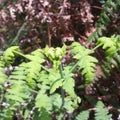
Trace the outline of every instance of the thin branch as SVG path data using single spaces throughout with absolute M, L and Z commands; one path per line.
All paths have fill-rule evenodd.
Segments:
M 27 24 L 27 22 L 24 22 L 20 28 L 17 34 L 10 45 L 14 45 L 17 41 L 18 42 L 20 36 L 22 32 L 25 28 Z

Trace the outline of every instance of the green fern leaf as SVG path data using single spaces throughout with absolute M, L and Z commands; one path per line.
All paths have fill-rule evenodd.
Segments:
M 5 73 L 5 67 L 4 69 L 5 66 L 3 61 L 0 61 L 0 85 L 3 85 L 8 78 L 8 77 Z
M 4 109 L 3 112 L 0 112 L 0 119 L 3 120 L 13 120 L 13 115 L 14 115 L 13 111 L 12 111 L 9 109 Z
M 39 49 L 35 51 L 28 55 L 26 55 L 24 56 L 30 60 L 30 61 L 26 63 L 22 64 L 22 66 L 26 68 L 25 71 L 27 78 L 27 80 L 26 80 L 30 86 L 34 88 L 36 85 L 35 79 L 36 81 L 38 77 L 41 70 L 41 62 L 42 64 L 45 60 L 44 61 L 44 56 L 41 50 L 42 49 Z
M 76 42 L 72 44 L 71 47 L 71 53 L 76 55 L 73 57 L 78 60 L 79 60 L 78 65 L 82 70 L 82 74 L 85 76 L 86 82 L 86 83 L 90 83 L 94 80 L 95 72 L 94 67 L 95 69 L 95 63 L 99 61 L 95 58 L 89 55 L 92 53 L 93 53 L 93 51 L 86 48 L 82 46 L 78 43 L 77 44 Z
M 61 79 L 61 77 L 59 73 L 59 72 L 54 71 L 54 69 L 49 69 L 49 73 L 48 78 L 50 86 L 51 85 L 57 80 Z
M 49 48 L 50 47 L 46 46 L 45 51 L 45 55 L 53 62 L 53 66 L 56 71 L 58 70 L 58 67 L 61 63 L 61 61 L 66 52 L 66 45 L 64 44 L 62 48 L 58 47 L 54 48 L 53 47 Z
M 76 120 L 88 120 L 89 118 L 89 111 L 83 111 L 81 112 L 77 115 Z
M 43 63 L 45 60 L 44 61 L 44 56 L 42 50 L 40 49 L 38 49 L 34 51 L 30 54 L 24 56 L 32 61 L 35 61 L 39 63 Z
M 98 33 L 102 33 L 104 29 L 105 31 L 107 27 L 107 26 L 110 22 L 112 19 L 113 18 L 115 17 L 114 12 L 118 12 L 119 14 L 119 7 L 118 6 L 120 5 L 120 1 L 118 0 L 115 1 L 111 0 L 107 0 L 103 6 L 103 8 L 101 12 L 100 17 L 98 20 L 96 25 L 97 27 L 96 31 L 92 33 L 94 34 L 90 35 L 89 39 L 88 37 L 88 42 L 95 41 L 96 40 L 101 36 L 103 35 L 101 34 Z
M 119 55 L 117 55 L 120 50 L 120 44 L 119 37 L 120 39 L 119 35 L 114 35 L 110 37 L 103 37 L 99 38 L 97 44 L 102 46 L 102 47 L 105 51 L 106 59 L 105 60 L 107 61 L 104 61 L 103 66 L 104 67 L 102 67 L 105 74 L 107 77 L 109 75 L 110 71 L 112 71 L 111 65 L 113 65 L 118 68 L 119 59 Z
M 62 104 L 61 95 L 56 93 L 57 94 L 54 94 L 50 96 L 52 103 L 54 107 L 57 107 L 58 112 L 59 110 L 60 109 Z
M 35 113 L 32 120 L 52 120 L 52 118 L 50 114 L 46 109 L 42 108 L 40 112 L 35 112 Z
M 28 92 L 29 94 L 28 90 L 29 92 L 29 87 L 27 85 L 25 81 L 26 80 L 26 76 L 24 70 L 25 72 L 25 68 L 24 68 L 20 66 L 18 68 L 17 66 L 11 74 L 10 77 L 10 81 L 9 81 L 11 85 L 12 86 L 8 89 L 7 90 L 7 95 L 6 97 L 8 100 L 7 99 L 8 103 L 12 100 L 12 101 L 16 101 L 17 104 L 23 103 L 25 100 L 29 98 L 29 96 Z
M 96 105 L 95 116 L 95 120 L 108 120 L 112 119 L 112 115 L 108 113 L 110 112 L 107 110 L 109 109 L 105 108 L 104 104 L 100 101 L 98 101 Z
M 50 81 L 48 82 L 50 85 L 50 94 L 52 94 L 55 90 L 63 85 L 63 80 L 65 80 L 61 78 L 60 73 L 55 71 L 52 69 L 51 69 L 49 73 L 48 80 Z
M 52 111 L 52 102 L 50 98 L 50 97 L 47 96 L 47 94 L 45 94 L 40 91 L 38 92 L 40 93 L 38 93 L 36 98 L 35 99 L 36 103 L 35 101 L 35 105 L 39 110 L 39 111 L 43 108 L 47 110 L 49 112 L 51 109 Z
M 54 82 L 53 83 L 51 86 L 50 93 L 51 94 L 55 92 L 55 90 L 63 85 L 63 80 L 65 79 L 59 79 Z
M 76 96 L 74 89 L 75 83 L 74 79 L 72 78 L 68 78 L 64 80 L 66 81 L 63 82 L 63 89 L 73 98 L 77 97 Z
M 5 52 L 4 50 L 3 58 L 5 62 L 7 65 L 11 65 L 13 63 L 15 59 L 15 53 L 13 52 L 17 51 L 15 52 L 20 52 L 19 46 L 15 46 L 8 48 Z
M 73 98 L 70 97 L 70 96 L 66 96 L 68 97 L 65 97 L 64 102 L 64 106 L 63 106 L 67 111 L 71 113 L 72 112 L 78 107 L 78 103 L 80 103 L 80 98 L 79 97 Z
M 111 21 L 107 14 L 105 13 L 102 14 L 104 21 L 107 21 L 104 23 L 109 22 Z
M 7 96 L 7 99 L 11 99 L 8 101 L 14 100 L 12 101 L 16 101 L 17 104 L 17 102 L 24 103 L 26 98 L 29 98 L 27 94 L 27 91 L 30 89 L 24 84 L 26 83 L 22 81 L 18 81 L 14 83 L 13 81 L 11 82 L 15 84 L 12 85 L 10 89 L 6 90 L 8 91 L 6 98 Z
M 109 7 L 107 7 L 103 9 L 108 12 L 112 17 L 114 17 L 113 12 Z
M 109 56 L 113 55 L 117 52 L 118 48 L 117 45 L 116 41 L 117 43 L 116 39 L 114 39 L 106 37 L 101 37 L 100 39 L 99 37 L 97 44 L 101 44 L 103 47 L 101 48 L 106 49 L 107 49 L 106 52 L 107 55 Z

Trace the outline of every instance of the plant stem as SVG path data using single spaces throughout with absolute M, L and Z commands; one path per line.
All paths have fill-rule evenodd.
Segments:
M 62 103 L 61 108 L 64 104 L 64 100 L 65 94 L 63 88 L 61 86 L 61 91 Z M 63 71 L 62 66 L 60 63 L 59 67 L 61 78 L 64 79 L 64 75 L 62 71 Z
M 25 55 L 20 52 L 16 51 L 14 51 L 14 53 L 21 56 L 30 60 L 30 59 L 25 56 Z
M 94 51 L 102 45 L 103 44 L 98 44 L 97 46 L 92 49 L 92 51 Z
M 19 55 L 31 61 L 33 59 L 31 59 L 25 55 L 17 51 L 14 51 L 14 53 Z M 50 73 L 50 71 L 42 65 L 40 65 L 44 70 Z

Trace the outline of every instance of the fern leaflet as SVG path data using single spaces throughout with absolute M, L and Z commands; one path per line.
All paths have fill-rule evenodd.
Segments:
M 8 89 L 7 90 L 7 94 L 6 98 L 7 96 L 7 101 L 10 102 L 12 101 L 10 100 L 15 101 L 15 103 L 19 105 L 20 103 L 24 103 L 27 98 L 28 100 L 29 96 L 29 92 L 28 94 L 29 88 L 26 83 L 25 80 L 26 80 L 26 76 L 24 71 L 26 70 L 22 67 L 20 66 L 16 68 L 15 69 L 10 76 L 10 80 L 9 82 L 11 83 L 11 87 Z
M 82 75 L 84 75 L 86 80 L 86 83 L 90 83 L 94 80 L 95 72 L 94 73 L 95 69 L 94 71 L 95 65 L 95 63 L 98 62 L 97 59 L 89 55 L 93 53 L 93 51 L 86 48 L 80 45 L 79 43 L 75 42 L 71 45 L 71 54 L 75 56 L 73 56 L 76 60 L 80 60 L 78 61 L 78 65 L 82 70 Z
M 83 111 L 79 113 L 76 117 L 76 120 L 88 120 L 89 116 L 89 111 L 87 110 L 85 111 Z
M 3 57 L 4 60 L 7 65 L 10 65 L 14 62 L 15 58 L 15 53 L 13 52 L 17 51 L 15 52 L 20 52 L 20 50 L 18 46 L 13 46 L 9 48 L 4 52 Z
M 120 1 L 118 0 L 113 0 L 115 1 L 111 0 L 107 0 L 105 3 L 101 12 L 100 17 L 97 22 L 96 27 L 96 31 L 91 35 L 90 36 L 88 39 L 89 42 L 97 40 L 101 35 L 102 37 L 102 32 L 104 29 L 105 31 L 110 22 L 114 17 L 115 16 L 114 13 L 115 11 L 119 12 L 119 10 L 118 6 L 120 5 Z
M 112 119 L 112 115 L 108 113 L 110 112 L 107 110 L 109 109 L 105 108 L 104 104 L 100 101 L 98 101 L 96 105 L 95 116 L 95 120 L 108 120 Z
M 113 66 L 118 67 L 119 59 L 120 55 L 119 57 L 118 53 L 120 50 L 120 39 L 119 41 L 120 37 L 117 35 L 118 36 L 114 35 L 109 38 L 110 37 L 103 37 L 99 38 L 97 44 L 103 46 L 101 47 L 105 50 L 106 60 L 103 65 L 103 69 L 107 76 L 107 72 L 109 75 L 109 71 L 110 72 L 112 68 L 111 69 L 111 65 L 115 65 Z

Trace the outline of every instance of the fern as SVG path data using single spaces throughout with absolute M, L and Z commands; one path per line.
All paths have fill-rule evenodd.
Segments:
M 73 78 L 74 74 L 73 73 L 69 73 L 70 69 L 71 71 L 71 66 L 67 66 L 65 67 L 64 68 L 64 72 L 63 70 L 64 77 L 63 88 L 72 98 L 76 98 L 76 95 L 74 90 L 75 84 L 75 80 Z
M 50 49 L 47 45 L 46 47 L 44 51 L 45 51 L 45 55 L 53 62 L 53 66 L 55 70 L 58 70 L 58 67 L 61 63 L 61 61 L 66 52 L 66 45 L 64 44 L 62 48 L 59 47 L 55 48 L 51 47 Z
M 95 120 L 112 120 L 112 116 L 113 115 L 109 114 L 109 111 L 106 107 L 105 109 L 105 105 L 100 101 L 99 100 L 95 106 L 94 117 Z M 89 117 L 90 111 L 88 110 L 87 110 L 80 112 L 76 117 L 75 116 L 76 120 L 89 120 L 90 115 Z
M 7 76 L 5 73 L 5 62 L 1 59 L 4 57 L 0 56 L 0 85 L 3 85 L 4 85 L 4 84 L 8 77 Z M 2 86 L 0 86 L 0 87 L 1 87 Z
M 4 52 L 3 57 L 4 60 L 7 65 L 11 65 L 13 63 L 15 59 L 15 53 L 13 52 L 20 52 L 20 50 L 18 46 L 13 46 L 9 48 Z
M 52 107 L 54 107 L 57 109 L 55 110 L 62 109 L 67 110 L 71 112 L 73 112 L 75 108 L 79 107 L 78 106 L 78 103 L 80 103 L 80 99 L 75 93 L 74 89 L 75 83 L 73 78 L 73 74 L 69 72 L 71 68 L 70 66 L 67 66 L 63 68 L 61 66 L 61 61 L 66 51 L 65 50 L 65 45 L 61 48 L 50 48 L 46 47 L 45 49 L 46 53 L 45 54 L 49 59 L 50 60 L 54 63 L 55 62 L 60 63 L 56 65 L 57 69 L 54 69 L 55 66 L 53 64 L 53 69 L 49 69 L 49 71 L 44 71 L 44 70 L 40 72 L 38 82 L 40 82 L 39 86 L 38 86 L 40 90 L 39 93 L 36 98 L 36 106 L 40 111 L 43 108 L 47 110 L 48 114 L 52 109 Z M 59 88 L 61 92 L 61 96 L 60 93 L 55 94 L 56 90 L 59 90 Z M 44 93 L 48 92 L 49 90 L 50 95 L 47 95 Z M 64 96 L 64 91 L 67 95 L 67 97 Z M 54 103 L 57 100 L 57 101 L 59 104 L 59 105 Z M 55 100 L 53 100 L 53 99 L 54 96 L 57 99 Z M 44 102 L 40 101 L 43 100 Z M 51 106 L 52 104 L 53 106 Z M 57 52 L 58 51 L 60 52 Z M 57 54 L 58 53 L 60 54 Z
M 5 94 L 7 104 L 9 104 L 10 109 L 13 114 L 14 110 L 15 112 L 16 106 L 21 106 L 20 109 L 24 108 L 24 106 L 20 104 L 22 103 L 22 104 L 29 101 L 31 93 L 32 95 L 33 93 L 32 87 L 33 88 L 35 88 L 36 84 L 37 77 L 39 76 L 39 73 L 41 69 L 41 63 L 45 62 L 44 61 L 43 55 L 40 49 L 37 50 L 28 55 L 25 55 L 20 51 L 18 46 L 14 46 L 14 47 L 9 48 L 4 52 L 3 57 L 3 61 L 4 61 L 6 65 L 12 65 L 15 61 L 16 56 L 20 56 L 25 58 L 26 60 L 27 58 L 26 62 L 24 62 L 20 64 L 12 71 L 11 72 L 9 78 L 9 79 L 11 79 L 6 81 L 10 84 L 10 88 L 7 89 L 7 91 L 6 96 Z M 5 64 L 1 64 L 1 66 L 3 65 Z M 5 75 L 5 74 L 6 73 L 2 74 Z M 5 112 L 4 114 L 6 114 Z M 2 79 L 2 76 L 1 77 Z
M 23 103 L 25 102 L 25 99 L 29 98 L 29 94 L 27 93 L 29 89 L 29 88 L 26 84 L 25 79 L 26 81 L 26 76 L 24 71 L 26 70 L 20 66 L 21 67 L 16 68 L 12 73 L 10 76 L 10 80 L 11 86 L 7 91 L 7 96 L 6 96 L 9 102 L 10 101 L 12 100 L 15 101 L 16 104 Z
M 89 116 L 89 111 L 88 110 L 84 111 L 80 112 L 81 113 L 76 116 L 76 120 L 88 120 Z
M 96 30 L 88 39 L 89 42 L 97 40 L 99 37 L 103 35 L 102 31 L 107 29 L 107 27 L 111 21 L 112 17 L 113 19 L 114 17 L 115 10 L 117 12 L 119 12 L 119 7 L 117 6 L 120 6 L 120 1 L 118 0 L 108 0 L 104 3 L 103 10 L 101 12 L 100 17 L 97 22 L 96 26 Z
M 43 92 L 39 91 L 39 92 L 35 100 L 36 100 L 36 104 L 35 105 L 39 110 L 40 112 L 42 108 L 46 109 L 48 112 L 52 110 L 52 106 L 51 102 L 52 104 L 50 97 Z
M 103 37 L 99 38 L 97 44 L 102 44 L 100 45 L 104 47 L 101 48 L 105 49 L 106 57 L 113 56 L 116 52 L 117 54 L 117 52 L 119 49 L 120 44 L 118 40 L 119 40 L 119 37 L 114 35 L 112 36 L 110 37 L 112 38 L 107 37 Z
M 110 112 L 107 110 L 109 109 L 105 108 L 104 104 L 100 101 L 98 101 L 96 105 L 95 116 L 95 120 L 108 120 L 112 119 L 112 115 L 108 113 Z
M 74 75 L 77 70 L 80 70 L 82 74 L 85 78 L 87 83 L 91 83 L 94 79 L 95 71 L 94 72 L 95 66 L 96 61 L 97 63 L 97 59 L 90 54 L 93 54 L 95 49 L 91 50 L 84 47 L 75 41 L 71 46 L 71 54 L 77 62 L 77 63 L 74 62 L 63 67 L 61 62 L 66 52 L 65 44 L 62 48 L 52 48 L 52 50 L 48 47 L 43 50 L 40 49 L 36 50 L 29 54 L 24 54 L 18 49 L 20 48 L 16 46 L 9 48 L 5 52 L 0 58 L 0 76 L 1 82 L 0 91 L 2 95 L 0 99 L 1 105 L 6 104 L 0 111 L 0 117 L 11 120 L 15 113 L 19 114 L 20 117 L 24 119 L 45 119 L 52 120 L 52 114 L 54 114 L 58 120 L 64 119 L 65 113 L 69 113 L 73 114 L 74 110 L 78 108 L 78 104 L 82 101 L 77 95 L 74 88 L 75 86 L 75 79 Z M 113 36 L 109 38 L 104 37 L 99 39 L 97 49 L 100 45 L 105 50 L 106 56 L 106 62 L 110 58 L 108 63 L 113 63 L 117 65 L 120 61 L 116 60 L 120 57 L 118 53 L 120 51 L 119 36 Z M 84 111 L 78 115 L 75 119 L 87 120 L 89 117 L 89 111 Z M 5 67 L 11 65 L 14 69 L 6 75 Z M 43 64 L 47 65 L 46 64 L 45 57 L 47 57 L 47 63 L 52 62 L 54 65 L 49 68 L 44 67 Z M 20 57 L 22 61 L 18 63 L 18 66 L 13 66 L 16 61 L 16 57 Z M 99 116 L 99 111 L 95 111 L 96 120 Z M 8 87 L 4 88 L 4 83 L 9 83 Z M 108 117 L 110 115 L 104 114 Z M 103 109 L 106 109 L 101 105 Z M 46 51 L 48 53 L 43 53 Z M 111 41 L 108 43 L 107 41 Z
M 71 53 L 76 60 L 78 60 L 78 64 L 77 64 L 80 68 L 81 70 L 82 68 L 82 75 L 84 75 L 86 80 L 86 83 L 90 83 L 94 80 L 95 72 L 94 67 L 95 69 L 95 63 L 98 62 L 97 59 L 89 55 L 93 53 L 93 51 L 86 48 L 80 45 L 79 43 L 75 42 L 71 45 Z
M 4 87 L 8 79 L 8 76 L 6 75 L 5 66 L 5 62 L 3 60 L 3 56 L 0 56 L 0 105 L 1 107 L 4 101 L 5 92 L 5 88 Z M 0 115 L 1 117 L 1 113 Z
M 118 67 L 118 63 L 120 63 L 119 61 L 120 55 L 119 57 L 118 53 L 120 50 L 120 39 L 119 41 L 120 37 L 118 35 L 114 35 L 109 38 L 110 37 L 103 37 L 99 38 L 97 44 L 103 46 L 101 47 L 105 50 L 105 54 L 106 58 L 103 64 L 103 69 L 105 73 L 109 74 L 109 72 L 110 72 L 112 68 L 111 69 L 111 65 L 115 65 L 113 66 Z
M 35 80 L 37 80 L 37 78 L 41 70 L 41 62 L 42 64 L 45 60 L 44 61 L 44 57 L 41 50 L 39 49 L 33 52 L 29 55 L 25 55 L 25 56 L 29 61 L 30 59 L 30 61 L 22 65 L 23 66 L 26 68 L 25 70 L 27 78 L 26 80 L 31 87 L 36 86 L 36 84 Z

